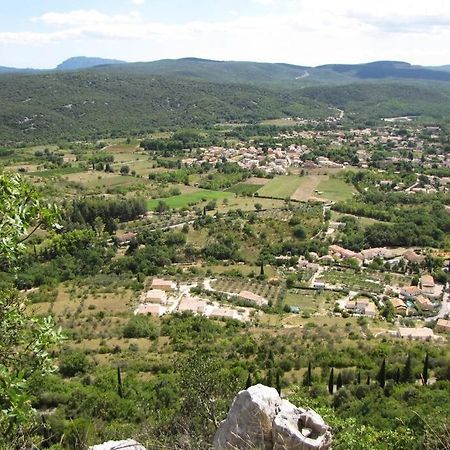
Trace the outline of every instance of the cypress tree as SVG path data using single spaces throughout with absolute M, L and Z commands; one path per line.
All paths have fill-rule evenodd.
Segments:
M 334 391 L 334 368 L 331 368 L 329 377 L 328 386 L 328 391 L 330 395 L 332 395 Z
M 247 389 L 252 386 L 252 380 L 250 372 L 249 371 L 248 376 L 246 382 L 245 390 L 246 389 Z
M 338 390 L 342 388 L 343 384 L 342 380 L 342 376 L 340 372 L 337 377 L 336 384 L 336 389 Z
M 264 262 L 261 262 L 260 267 L 260 276 L 264 276 Z
M 357 384 L 360 385 L 361 383 L 361 374 L 362 373 L 358 372 L 357 377 Z
M 395 375 L 395 378 L 394 379 L 396 383 L 399 383 L 400 381 L 400 368 L 397 368 Z
M 123 389 L 121 375 L 120 366 L 118 366 L 117 369 L 117 374 L 118 390 L 118 394 L 122 399 L 123 397 Z
M 370 375 L 369 373 L 367 376 L 367 379 L 366 384 L 369 385 L 370 385 L 371 382 Z
M 269 370 L 267 374 L 266 385 L 270 387 L 272 387 L 273 382 L 272 375 L 272 369 L 269 369 Z
M 401 382 L 402 382 L 406 383 L 414 381 L 414 376 L 412 370 L 412 361 L 411 356 L 409 353 L 405 363 L 405 365 L 401 373 Z
M 276 389 L 278 393 L 280 396 L 281 398 L 281 383 L 280 374 L 278 370 L 276 373 Z
M 427 385 L 429 377 L 429 356 L 427 352 L 426 354 L 423 368 L 422 377 L 422 381 L 423 385 Z
M 307 380 L 307 386 L 311 386 L 312 382 L 312 367 L 311 362 L 308 363 Z
M 381 365 L 380 368 L 380 369 L 377 375 L 377 380 L 381 388 L 384 388 L 386 383 L 386 362 L 384 357 Z

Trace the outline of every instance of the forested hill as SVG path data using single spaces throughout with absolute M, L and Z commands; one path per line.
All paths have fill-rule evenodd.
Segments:
M 263 63 L 244 61 L 218 61 L 194 58 L 184 58 L 180 59 L 168 59 L 149 62 L 122 64 L 118 66 L 105 66 L 93 68 L 94 70 L 111 71 L 120 71 L 133 74 L 139 73 L 151 75 L 167 75 L 219 82 L 234 83 L 262 83 L 280 87 L 288 87 L 292 88 L 317 84 L 338 84 L 369 80 L 401 80 L 450 82 L 450 72 L 443 67 L 430 68 L 419 66 L 414 66 L 408 63 L 391 61 L 381 61 L 362 64 L 333 64 L 314 67 L 310 67 L 279 63 Z
M 135 74 L 92 72 L 51 73 L 36 75 L 0 75 L 0 142 L 4 144 L 8 142 L 53 140 L 65 137 L 81 138 L 111 134 L 122 135 L 135 132 L 154 130 L 163 127 L 195 125 L 208 125 L 223 121 L 258 121 L 262 119 L 289 116 L 321 117 L 331 114 L 326 105 L 292 92 L 278 92 L 255 86 L 205 82 L 186 79 Z
M 330 108 L 344 108 L 347 117 L 357 119 L 359 123 L 397 115 L 417 115 L 433 121 L 446 121 L 450 116 L 450 83 L 407 84 L 397 82 L 355 83 L 343 85 L 318 86 L 288 89 L 265 85 L 213 82 L 183 77 L 152 75 L 122 71 L 119 64 L 115 70 L 91 70 L 71 72 L 49 72 L 41 74 L 0 74 L 0 145 L 21 142 L 48 142 L 63 138 L 78 139 L 147 132 L 164 127 L 203 126 L 232 121 L 251 122 L 288 116 L 309 118 L 326 117 L 334 113 Z

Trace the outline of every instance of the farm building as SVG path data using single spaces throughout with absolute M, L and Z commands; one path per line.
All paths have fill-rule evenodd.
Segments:
M 151 285 L 152 289 L 156 289 L 166 291 L 170 291 L 174 290 L 174 283 L 170 280 L 161 279 L 157 278 L 154 278 Z
M 392 298 L 390 301 L 395 310 L 396 314 L 403 315 L 407 315 L 408 311 L 407 306 L 404 302 L 404 301 L 398 298 Z
M 441 318 L 437 320 L 436 326 L 435 328 L 437 332 L 450 332 L 450 320 L 446 320 Z
M 416 306 L 420 307 L 422 310 L 429 311 L 433 310 L 434 306 L 430 300 L 422 295 L 420 295 L 415 298 Z

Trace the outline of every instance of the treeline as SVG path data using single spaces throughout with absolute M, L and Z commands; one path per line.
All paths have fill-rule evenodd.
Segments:
M 107 232 L 111 232 L 115 231 L 114 221 L 122 222 L 129 221 L 139 218 L 147 212 L 146 201 L 142 198 L 107 199 L 102 197 L 96 197 L 94 198 L 84 198 L 75 200 L 68 204 L 64 205 L 65 212 L 65 220 L 68 227 L 87 226 L 94 228 L 100 224 L 104 224 Z
M 248 178 L 251 174 L 251 172 L 238 166 L 237 164 L 225 162 L 226 163 L 217 163 L 216 166 L 217 172 L 208 175 L 199 182 L 199 186 L 204 189 L 219 190 L 228 188 Z
M 354 199 L 334 205 L 333 210 L 352 215 L 371 218 L 390 223 L 376 223 L 357 230 L 350 224 L 344 231 L 343 243 L 358 251 L 365 247 L 390 246 L 423 246 L 442 247 L 446 245 L 450 230 L 450 218 L 444 206 L 449 202 L 449 194 L 439 194 L 435 195 L 423 194 L 410 195 L 403 193 L 384 192 L 380 190 L 371 189 L 359 195 Z

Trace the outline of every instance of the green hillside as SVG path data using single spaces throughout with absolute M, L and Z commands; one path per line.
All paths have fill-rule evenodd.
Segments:
M 129 65 L 123 64 L 108 68 L 73 72 L 49 72 L 37 74 L 6 74 L 0 76 L 0 145 L 23 142 L 46 142 L 61 139 L 82 139 L 143 133 L 169 127 L 206 126 L 226 122 L 252 122 L 283 117 L 323 118 L 335 113 L 330 108 L 345 109 L 346 118 L 362 123 L 390 116 L 403 115 L 421 116 L 428 120 L 443 121 L 450 116 L 450 84 L 434 82 L 388 82 L 384 81 L 312 86 L 294 89 L 261 83 L 240 84 L 231 82 L 209 81 L 178 76 L 149 75 L 141 72 L 131 73 Z M 268 66 L 255 63 L 237 63 L 242 76 L 263 80 L 270 72 Z M 278 65 L 278 77 L 286 76 L 297 69 L 286 65 Z M 216 72 L 205 69 L 205 77 L 214 79 Z M 230 77 L 237 81 L 236 70 L 232 70 Z M 210 61 L 194 63 L 208 66 Z M 259 71 L 259 78 L 252 70 Z
M 225 121 L 255 121 L 289 115 L 298 115 L 312 117 L 322 117 L 329 114 L 327 108 L 312 99 L 286 92 L 277 92 L 259 87 L 215 83 L 168 77 L 151 77 L 140 74 L 90 72 L 51 73 L 35 75 L 0 75 L 0 143 L 27 141 L 32 142 L 69 138 L 81 138 L 113 134 L 118 135 L 155 130 L 163 127 L 208 125 Z

